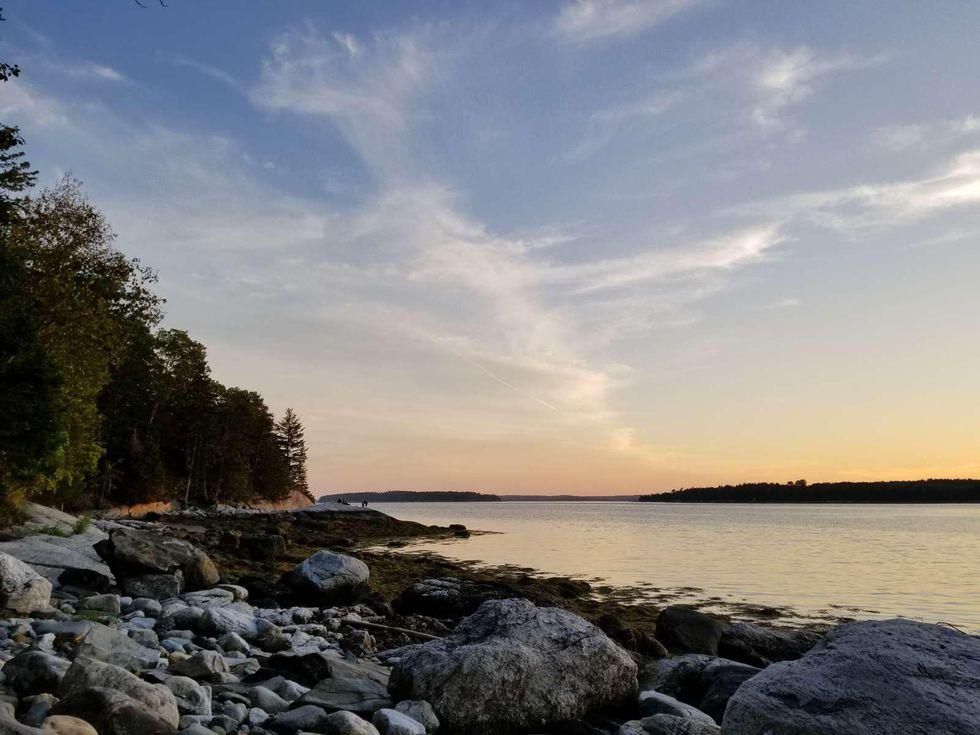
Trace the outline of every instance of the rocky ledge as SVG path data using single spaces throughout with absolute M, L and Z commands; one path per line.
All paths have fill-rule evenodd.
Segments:
M 607 620 L 599 627 L 568 610 L 514 597 L 505 585 L 443 576 L 407 585 L 393 600 L 373 589 L 370 565 L 348 553 L 319 548 L 271 580 L 268 564 L 251 577 L 226 575 L 204 549 L 149 524 L 84 523 L 45 508 L 57 524 L 28 529 L 0 547 L 0 735 L 84 735 L 265 734 L 386 735 L 546 733 L 576 735 L 890 735 L 905 733 L 964 735 L 980 732 L 980 639 L 949 628 L 901 620 L 852 622 L 825 634 L 725 621 L 676 605 L 661 611 L 651 634 L 634 631 Z

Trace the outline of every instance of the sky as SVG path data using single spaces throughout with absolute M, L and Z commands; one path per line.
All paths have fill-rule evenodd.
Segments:
M 157 269 L 167 320 L 206 345 L 216 379 L 262 392 L 276 413 L 293 406 L 306 426 L 311 490 L 322 492 L 394 489 L 613 494 L 742 481 L 907 479 L 980 475 L 980 40 L 980 4 L 958 2 L 820 3 L 719 0 L 556 0 L 536 2 L 206 2 L 7 0 L 0 32 L 0 54 L 24 68 L 21 78 L 0 88 L 2 121 L 22 126 L 30 159 L 48 186 L 70 171 L 115 228 L 118 248 Z

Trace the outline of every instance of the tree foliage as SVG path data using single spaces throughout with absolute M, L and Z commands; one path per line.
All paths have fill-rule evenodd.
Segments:
M 306 474 L 307 450 L 304 435 L 304 429 L 298 417 L 291 408 L 287 408 L 282 420 L 276 425 L 278 444 L 281 452 L 286 461 L 289 475 L 289 484 L 292 491 L 301 493 L 312 502 L 316 502 L 314 496 L 310 493 Z
M 130 504 L 153 500 L 176 500 L 197 504 L 283 499 L 294 489 L 306 490 L 306 451 L 301 423 L 290 409 L 279 423 L 258 392 L 224 386 L 212 377 L 205 347 L 180 329 L 160 329 L 163 301 L 153 291 L 155 272 L 115 248 L 115 237 L 103 214 L 86 198 L 78 181 L 69 177 L 34 196 L 25 194 L 37 178 L 20 149 L 23 143 L 18 128 L 0 125 L 0 514 L 12 498 L 35 494 L 66 505 Z M 17 66 L 0 63 L 0 83 L 21 73 Z
M 980 502 L 980 480 L 961 479 L 927 479 L 929 480 L 814 483 L 809 485 L 803 480 L 783 484 L 775 483 L 749 483 L 734 485 L 680 489 L 665 493 L 642 495 L 637 499 L 642 502 L 771 502 L 786 503 L 843 502 L 866 503 L 911 503 Z

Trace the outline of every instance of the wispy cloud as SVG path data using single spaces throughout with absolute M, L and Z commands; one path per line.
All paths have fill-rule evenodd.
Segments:
M 373 168 L 392 175 L 396 166 L 405 166 L 403 138 L 409 127 L 416 95 L 430 83 L 438 71 L 437 54 L 424 40 L 425 28 L 416 32 L 377 34 L 366 44 L 350 34 L 322 34 L 311 23 L 278 36 L 262 66 L 261 78 L 251 91 L 251 100 L 259 107 L 327 118 L 336 124 L 346 138 Z
M 980 134 L 980 117 L 968 115 L 962 118 L 925 123 L 885 126 L 874 131 L 872 135 L 875 142 L 880 146 L 892 152 L 900 152 L 947 144 L 968 137 Z
M 168 53 L 170 54 L 158 54 L 158 58 L 173 65 L 191 69 L 220 82 L 238 91 L 244 91 L 244 87 L 240 81 L 224 70 L 214 66 L 180 54 Z
M 757 44 L 743 42 L 711 52 L 696 62 L 693 70 L 698 76 L 726 80 L 726 84 L 737 83 L 739 91 L 745 102 L 748 119 L 759 128 L 773 130 L 783 129 L 786 125 L 786 114 L 813 95 L 819 85 L 829 77 L 840 72 L 864 68 L 881 63 L 884 57 L 860 57 L 845 53 L 829 54 L 804 46 L 792 48 L 766 48 Z
M 696 5 L 702 4 L 700 0 L 572 0 L 563 6 L 554 21 L 554 29 L 562 39 L 575 43 L 589 43 L 637 35 L 665 22 L 680 13 Z
M 933 173 L 918 179 L 859 185 L 829 190 L 799 193 L 769 201 L 742 206 L 736 210 L 757 216 L 765 214 L 784 220 L 802 219 L 849 234 L 872 228 L 892 227 L 924 219 L 952 209 L 980 205 L 980 148 L 957 155 Z
M 617 136 L 637 126 L 648 126 L 657 118 L 663 115 L 675 105 L 682 94 L 676 91 L 658 91 L 645 96 L 639 99 L 609 106 L 593 112 L 588 116 L 587 131 L 581 142 L 566 155 L 567 160 L 576 161 L 584 159 L 598 152 Z
M 71 65 L 66 65 L 63 69 L 66 74 L 76 78 L 100 80 L 114 82 L 124 82 L 129 80 L 119 71 L 109 66 L 92 62 L 78 62 Z
M 729 233 L 720 237 L 675 248 L 655 249 L 633 257 L 598 261 L 577 265 L 556 267 L 549 275 L 550 279 L 573 282 L 578 293 L 587 293 L 636 285 L 663 279 L 691 276 L 710 271 L 732 270 L 762 260 L 768 253 L 785 239 L 774 224 Z

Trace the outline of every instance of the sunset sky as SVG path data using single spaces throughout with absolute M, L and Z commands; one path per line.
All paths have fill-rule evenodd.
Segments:
M 311 488 L 318 492 L 384 489 L 613 494 L 722 482 L 978 476 L 980 466 L 980 2 L 741 2 L 734 0 L 560 0 L 553 2 L 323 2 L 143 1 L 7 0 L 0 32 L 2 60 L 21 64 L 22 78 L 0 88 L 2 120 L 22 127 L 30 159 L 48 185 L 70 170 L 110 220 L 122 250 L 158 269 L 168 322 L 206 344 L 217 379 L 260 391 L 278 413 L 291 405 L 307 426 Z

